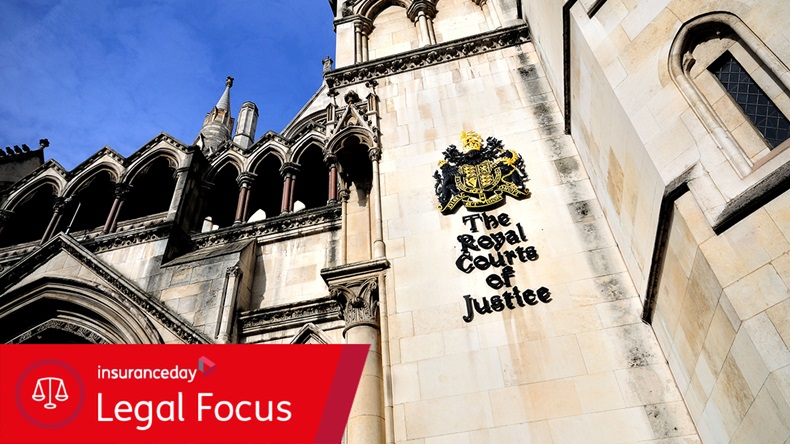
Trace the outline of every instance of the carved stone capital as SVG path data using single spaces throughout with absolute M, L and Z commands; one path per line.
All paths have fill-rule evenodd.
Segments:
M 300 165 L 296 163 L 290 162 L 285 162 L 280 169 L 280 173 L 283 177 L 296 175 L 300 169 Z
M 348 188 L 341 188 L 338 192 L 338 196 L 341 201 L 344 202 L 348 202 L 348 201 L 350 197 L 350 192 Z
M 128 184 L 124 183 L 119 183 L 115 185 L 114 193 L 114 197 L 118 199 L 125 199 L 125 198 L 132 189 L 132 186 Z
M 328 168 L 336 167 L 337 163 L 337 156 L 333 153 L 326 153 L 323 159 Z
M 235 265 L 231 266 L 226 269 L 226 278 L 234 277 L 238 277 L 241 273 L 241 269 L 239 265 L 235 264 Z
M 53 209 L 55 213 L 61 213 L 63 209 L 67 204 L 68 203 L 65 197 L 56 197 L 53 204 Z
M 237 180 L 237 184 L 241 187 L 250 187 L 255 180 L 257 176 L 256 174 L 248 172 L 243 172 L 238 176 Z
M 379 328 L 379 310 L 380 290 L 383 285 L 385 271 L 389 266 L 389 262 L 384 259 L 375 259 L 326 268 L 321 270 L 321 276 L 327 284 L 331 298 L 337 301 L 341 309 L 341 314 L 346 324 L 343 334 L 350 329 L 362 325 L 367 325 L 375 328 Z
M 374 26 L 371 20 L 363 16 L 359 16 L 354 19 L 353 23 L 354 23 L 355 30 L 361 33 L 366 36 L 370 34 L 373 30 Z
M 437 13 L 435 2 L 431 0 L 414 0 L 407 10 L 407 16 L 412 22 L 416 22 L 421 13 L 431 20 L 434 19 Z
M 369 148 L 368 153 L 370 160 L 376 162 L 380 161 L 381 157 L 381 149 L 377 147 L 373 147 Z
M 331 285 L 329 289 L 331 298 L 338 302 L 341 308 L 341 314 L 345 321 L 346 325 L 344 332 L 357 326 L 366 325 L 379 328 L 379 290 L 378 277 L 371 277 L 363 279 Z

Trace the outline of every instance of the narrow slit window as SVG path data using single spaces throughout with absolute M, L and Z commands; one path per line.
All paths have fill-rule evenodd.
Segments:
M 771 149 L 775 148 L 790 137 L 790 122 L 787 118 L 746 71 L 730 52 L 726 52 L 708 68 L 718 79 L 733 99 L 742 109 L 756 128 L 770 145 Z

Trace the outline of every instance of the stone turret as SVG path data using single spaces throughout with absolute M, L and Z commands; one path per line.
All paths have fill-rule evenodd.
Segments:
M 233 84 L 233 77 L 227 77 L 225 85 L 226 87 L 222 95 L 217 103 L 207 115 L 202 128 L 194 143 L 202 149 L 205 155 L 209 155 L 216 151 L 220 145 L 231 138 L 234 120 L 230 115 L 230 89 Z
M 244 102 L 238 115 L 236 132 L 233 139 L 234 143 L 245 149 L 252 145 L 254 142 L 258 116 L 258 110 L 256 105 L 251 102 Z

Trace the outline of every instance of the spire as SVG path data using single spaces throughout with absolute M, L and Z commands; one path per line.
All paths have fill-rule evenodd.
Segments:
M 230 111 L 230 89 L 233 85 L 234 78 L 229 76 L 228 76 L 225 83 L 226 87 L 222 95 L 216 105 L 216 108 L 225 110 Z
M 233 77 L 227 77 L 225 84 L 225 90 L 217 103 L 206 116 L 203 126 L 194 143 L 200 147 L 206 155 L 211 155 L 225 142 L 231 139 L 231 135 L 234 124 L 234 120 L 230 115 L 230 89 L 233 84 Z

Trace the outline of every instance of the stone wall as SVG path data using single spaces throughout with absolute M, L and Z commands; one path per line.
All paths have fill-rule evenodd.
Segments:
M 262 308 L 323 297 L 329 293 L 319 273 L 322 268 L 333 265 L 330 253 L 330 243 L 333 235 L 330 231 L 309 236 L 297 237 L 277 242 L 268 242 L 258 245 L 256 249 L 255 270 L 250 309 Z
M 712 227 L 723 221 L 723 210 L 749 194 L 749 188 L 766 179 L 777 165 L 758 164 L 738 177 L 719 140 L 710 133 L 673 78 L 671 47 L 683 24 L 707 12 L 734 13 L 780 61 L 790 60 L 787 42 L 789 32 L 776 21 L 790 13 L 786 4 L 754 0 L 745 2 L 631 1 L 609 0 L 591 17 L 587 16 L 592 2 L 581 1 L 571 9 L 570 35 L 571 53 L 571 134 L 626 265 L 641 298 L 655 290 L 656 309 L 653 327 L 702 440 L 712 442 L 784 442 L 790 435 L 786 423 L 790 413 L 786 383 L 788 350 L 787 303 L 790 272 L 785 265 L 787 253 L 787 193 L 775 199 L 757 200 L 744 219 L 716 234 Z M 536 1 L 528 6 L 528 18 L 537 36 L 535 40 L 550 79 L 562 75 L 551 62 L 557 40 L 548 42 L 541 23 L 556 22 L 557 6 L 549 13 Z M 661 226 L 660 211 L 663 196 L 683 182 L 691 189 L 673 204 L 664 258 L 654 264 L 657 229 Z M 651 268 L 664 264 L 657 289 L 651 287 Z M 786 76 L 786 68 L 775 76 Z
M 449 41 L 482 33 L 491 30 L 486 20 L 484 9 L 474 4 L 474 2 L 465 0 L 442 0 L 441 4 L 437 4 L 437 14 L 434 20 L 434 28 L 437 42 L 440 43 Z
M 417 30 L 406 15 L 404 8 L 396 7 L 390 7 L 382 12 L 378 17 L 375 23 L 375 28 L 370 35 L 368 45 L 370 60 L 383 57 L 394 54 L 408 51 L 417 48 L 418 38 Z
M 641 322 L 641 304 L 572 139 L 563 134 L 562 117 L 532 43 L 382 78 L 377 89 L 382 105 L 382 196 L 387 256 L 392 265 L 386 280 L 386 317 L 381 321 L 386 362 L 390 363 L 387 388 L 391 441 L 417 443 L 462 442 L 599 442 L 652 440 L 670 437 L 696 437 L 696 432 L 650 327 Z M 432 175 L 448 144 L 461 145 L 458 136 L 463 129 L 498 138 L 525 158 L 532 197 L 519 201 L 508 196 L 506 205 L 485 214 L 497 217 L 507 214 L 514 230 L 517 222 L 539 255 L 537 260 L 514 264 L 514 283 L 523 291 L 545 286 L 551 291 L 551 302 L 479 315 L 467 323 L 462 319 L 467 313 L 464 294 L 479 300 L 503 293 L 487 286 L 486 277 L 497 269 L 464 273 L 454 265 L 462 250 L 456 236 L 471 233 L 463 217 L 477 214 L 463 209 L 447 217 L 438 212 Z M 487 230 L 483 227 L 475 235 L 503 231 L 503 227 Z
M 786 419 L 790 411 L 790 351 L 787 346 L 790 341 L 788 325 L 790 309 L 790 244 L 789 193 L 784 194 L 719 236 L 714 234 L 691 194 L 687 193 L 676 202 L 669 244 L 659 291 L 653 326 L 703 440 L 711 442 L 784 442 L 790 435 Z

